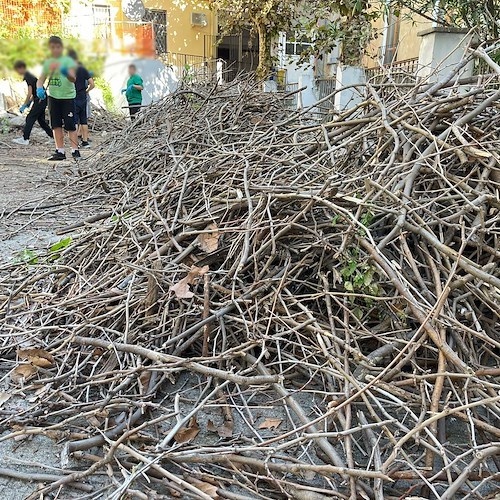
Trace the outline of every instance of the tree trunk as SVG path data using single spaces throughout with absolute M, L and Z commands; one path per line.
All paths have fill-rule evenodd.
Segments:
M 262 79 L 267 77 L 269 75 L 271 68 L 271 41 L 268 35 L 266 28 L 263 24 L 257 23 L 257 29 L 259 40 L 259 64 L 256 70 L 257 77 Z

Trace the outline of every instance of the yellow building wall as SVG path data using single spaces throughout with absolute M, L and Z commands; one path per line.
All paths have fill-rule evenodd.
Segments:
M 209 8 L 207 3 L 188 0 L 145 0 L 144 4 L 146 8 L 155 9 L 162 9 L 167 11 L 167 47 L 169 52 L 178 53 L 182 53 L 201 56 L 206 55 L 211 57 L 213 54 L 204 54 L 205 46 L 205 35 L 214 35 L 217 29 L 215 16 Z M 208 23 L 207 27 L 195 26 L 191 26 L 191 15 L 193 12 L 206 14 Z M 213 44 L 207 44 L 209 47 Z
M 418 57 L 421 39 L 417 34 L 422 31 L 431 27 L 432 23 L 426 19 L 420 16 L 410 19 L 408 12 L 402 11 L 399 21 L 399 31 L 398 46 L 395 61 L 401 61 Z M 364 59 L 365 66 L 370 67 L 374 67 L 379 65 L 380 56 L 382 52 L 382 46 L 384 42 L 383 32 L 384 28 L 384 20 L 380 17 L 372 25 L 374 32 L 377 36 L 370 44 L 367 50 L 367 54 Z
M 205 43 L 205 35 L 215 35 L 217 31 L 217 24 L 216 15 L 208 8 L 208 2 L 201 0 L 143 0 L 146 9 L 166 11 L 167 23 L 167 52 L 212 57 L 211 51 L 213 43 Z M 95 5 L 110 7 L 112 28 L 112 45 L 111 50 L 126 53 L 133 53 L 144 56 L 154 55 L 153 37 L 150 26 L 132 22 L 123 14 L 121 0 L 94 0 Z M 71 22 L 83 36 L 92 36 L 91 4 L 87 5 L 81 3 L 73 10 Z M 207 26 L 192 26 L 191 21 L 191 13 L 205 13 L 207 21 Z

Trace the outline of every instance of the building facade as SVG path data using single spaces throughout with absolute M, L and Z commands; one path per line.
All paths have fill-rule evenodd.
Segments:
M 72 0 L 70 8 L 63 20 L 63 31 L 65 35 L 87 40 L 94 45 L 95 51 L 104 51 L 140 57 L 161 57 L 167 54 L 183 54 L 202 57 L 206 54 L 205 37 L 215 34 L 217 28 L 214 13 L 208 8 L 208 3 L 189 0 Z

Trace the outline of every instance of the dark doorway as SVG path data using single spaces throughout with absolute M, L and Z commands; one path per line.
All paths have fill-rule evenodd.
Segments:
M 252 35 L 249 29 L 243 29 L 240 34 L 220 36 L 205 36 L 205 58 L 210 54 L 214 54 L 216 59 L 221 59 L 225 61 L 224 80 L 229 81 L 234 79 L 236 75 L 242 72 L 249 72 L 253 71 L 257 68 L 259 60 L 258 53 L 259 49 L 258 38 Z

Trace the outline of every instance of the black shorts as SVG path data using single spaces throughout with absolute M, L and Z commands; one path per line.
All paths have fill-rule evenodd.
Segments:
M 51 128 L 53 129 L 58 128 L 62 128 L 64 124 L 64 129 L 68 131 L 76 131 L 75 118 L 75 99 L 56 99 L 52 97 L 49 97 L 49 112 Z
M 75 124 L 86 125 L 88 124 L 88 120 L 87 99 L 75 99 Z

